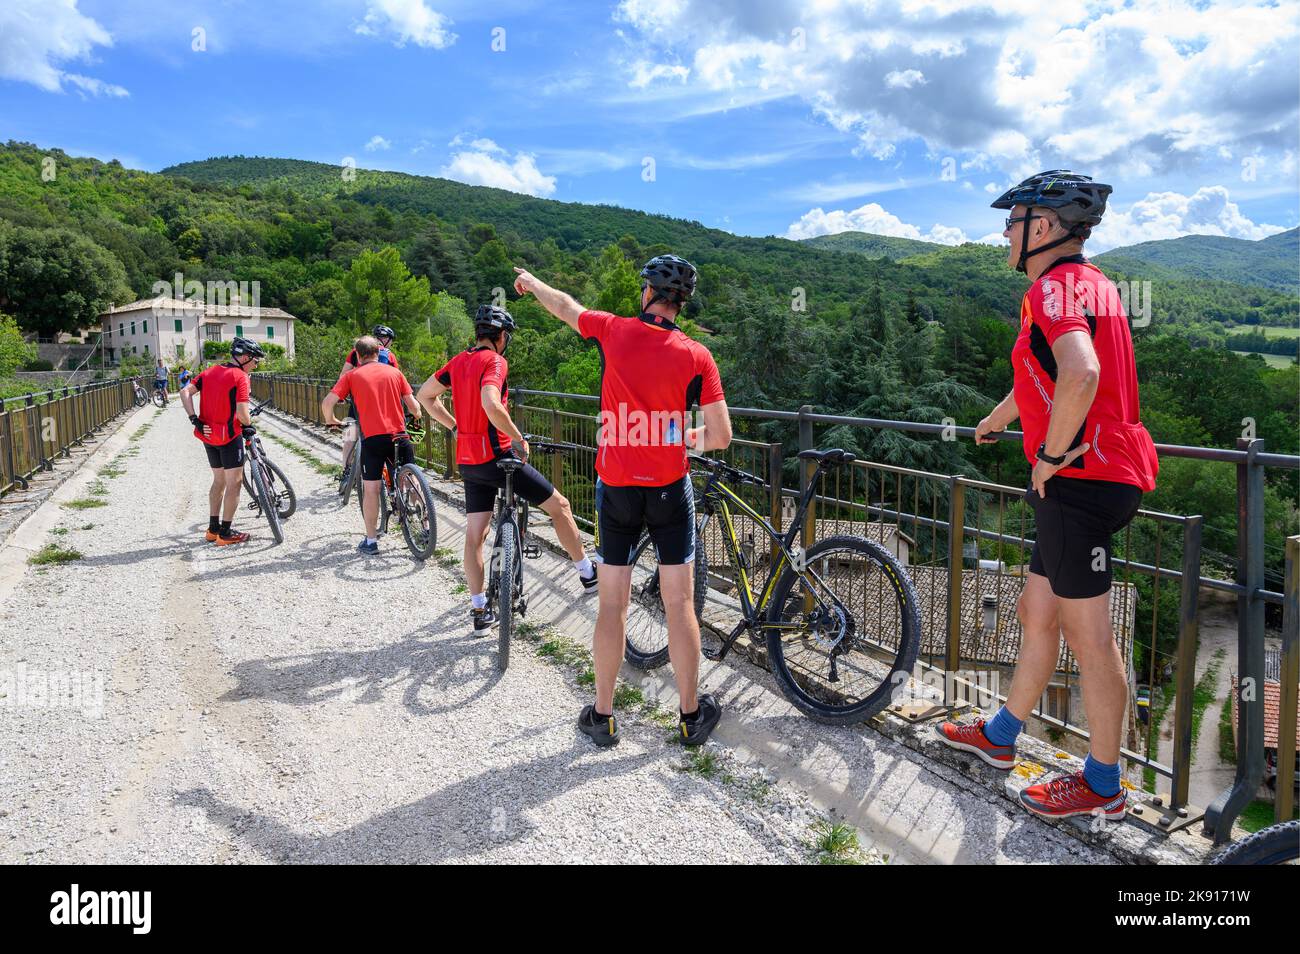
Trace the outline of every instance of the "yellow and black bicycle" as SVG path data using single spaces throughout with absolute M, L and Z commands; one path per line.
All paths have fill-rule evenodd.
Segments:
M 835 449 L 801 451 L 798 458 L 816 463 L 789 527 L 781 534 L 727 483 L 766 485 L 761 479 L 722 461 L 701 457 L 691 459 L 708 474 L 696 497 L 697 527 L 697 616 L 710 570 L 703 562 L 705 532 L 710 522 L 717 519 L 732 576 L 739 619 L 718 648 L 703 651 L 711 659 L 722 660 L 744 632 L 765 640 L 768 664 L 786 698 L 816 721 L 832 724 L 863 722 L 889 705 L 894 690 L 909 679 L 919 650 L 920 617 L 915 589 L 904 567 L 885 548 L 862 536 L 832 535 L 802 548 L 797 542 L 823 470 L 853 462 L 854 455 Z M 645 669 L 658 667 L 668 661 L 666 626 L 629 627 L 625 656 L 632 665 Z M 648 554 L 643 540 L 633 579 L 633 600 L 652 617 L 663 613 L 652 547 Z M 774 554 L 761 587 L 750 577 L 755 562 L 742 546 L 736 531 L 736 517 L 742 514 L 765 531 Z

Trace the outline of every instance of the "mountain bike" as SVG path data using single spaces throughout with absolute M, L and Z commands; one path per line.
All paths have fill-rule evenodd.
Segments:
M 486 594 L 488 611 L 495 611 L 498 621 L 499 650 L 497 664 L 502 672 L 508 667 L 514 615 L 526 616 L 527 601 L 524 591 L 523 558 L 533 559 L 540 556 L 540 545 L 528 542 L 529 503 L 515 494 L 513 488 L 514 474 L 527 463 L 514 456 L 496 460 L 496 465 L 504 472 L 505 484 L 497 494 L 496 528 Z M 532 454 L 552 454 L 574 449 L 575 445 L 548 441 L 525 434 Z
M 281 497 L 287 493 L 289 500 L 288 506 L 290 514 L 297 503 L 292 490 L 284 476 L 266 457 L 259 437 L 254 433 L 245 436 L 246 459 L 244 475 L 252 497 L 248 507 L 266 518 L 276 544 L 283 543 L 283 530 L 281 512 Z M 252 415 L 258 414 L 271 402 L 267 401 L 253 409 Z
M 168 403 L 167 390 L 167 384 L 155 381 L 151 394 L 152 401 L 157 407 L 162 408 L 166 407 Z
M 288 479 L 280 468 L 267 457 L 259 435 L 254 435 L 253 439 L 257 446 L 259 457 L 265 468 L 264 475 L 270 495 L 275 501 L 276 509 L 281 521 L 289 519 L 296 510 L 296 495 Z M 255 487 L 250 478 L 250 465 L 251 455 L 246 455 L 242 478 L 243 486 L 252 501 L 256 501 L 257 497 Z M 267 401 L 250 411 L 250 417 L 255 417 L 271 403 Z
M 424 560 L 433 554 L 437 541 L 437 525 L 433 497 L 424 471 L 415 462 L 414 449 L 407 433 L 395 436 L 397 464 L 395 468 L 386 461 L 383 468 L 379 497 L 378 534 L 387 534 L 390 518 L 395 516 L 401 527 L 406 546 L 417 559 Z M 357 442 L 356 483 L 360 484 L 360 440 Z M 364 490 L 358 485 L 357 499 L 364 518 Z
M 909 678 L 920 647 L 920 616 L 916 591 L 904 567 L 884 548 L 862 536 L 836 535 L 814 542 L 804 550 L 797 542 L 823 470 L 852 462 L 854 455 L 835 449 L 800 451 L 799 460 L 815 462 L 815 470 L 800 497 L 793 520 L 782 535 L 726 482 L 766 485 L 762 479 L 719 460 L 695 456 L 691 460 L 709 475 L 697 495 L 697 560 L 704 551 L 699 542 L 711 520 L 719 521 L 729 566 L 734 571 L 741 618 L 717 649 L 706 647 L 703 654 L 714 661 L 723 659 L 744 632 L 765 638 L 768 664 L 784 695 L 813 720 L 829 724 L 850 724 L 866 720 L 889 705 L 894 688 Z M 762 586 L 756 590 L 735 526 L 735 515 L 748 516 L 767 536 L 776 553 Z M 638 668 L 656 668 L 668 660 L 666 628 L 648 627 L 627 643 L 626 659 Z M 633 597 L 654 607 L 658 591 L 644 578 L 639 585 L 634 572 Z M 707 579 L 707 569 L 696 578 Z
M 1300 859 L 1300 821 L 1293 820 L 1288 822 L 1278 823 L 1262 829 L 1239 842 L 1233 843 L 1209 861 L 1210 865 L 1263 865 L 1296 864 Z
M 136 407 L 141 407 L 149 403 L 150 399 L 148 394 L 138 379 L 132 379 L 133 393 L 133 399 Z
M 360 479 L 361 435 L 358 420 L 352 415 L 341 422 L 344 447 L 351 436 L 353 442 L 352 451 L 343 463 L 339 479 L 338 491 L 342 506 L 346 507 L 352 492 L 358 485 Z

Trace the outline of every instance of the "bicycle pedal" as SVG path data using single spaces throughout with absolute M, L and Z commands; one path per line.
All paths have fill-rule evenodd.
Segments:
M 541 553 L 541 549 L 539 544 L 528 544 L 523 547 L 522 552 L 523 556 L 528 559 L 535 559 L 540 557 Z

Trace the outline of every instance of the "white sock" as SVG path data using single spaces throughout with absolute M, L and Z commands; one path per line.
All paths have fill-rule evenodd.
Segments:
M 588 557 L 584 556 L 581 560 L 573 561 L 573 565 L 582 577 L 586 578 L 590 578 L 594 571 L 592 562 Z
M 372 538 L 368 537 L 364 540 L 366 544 L 377 544 L 377 538 Z
M 472 608 L 481 610 L 485 608 L 487 604 L 486 596 L 484 592 L 477 594 L 472 594 L 471 597 Z

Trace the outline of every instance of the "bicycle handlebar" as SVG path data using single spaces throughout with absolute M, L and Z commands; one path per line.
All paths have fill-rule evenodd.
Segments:
M 729 464 L 724 461 L 695 454 L 690 454 L 689 458 L 691 463 L 699 465 L 711 473 L 724 475 L 743 483 L 750 483 L 765 486 L 766 482 L 757 476 Z
M 528 443 L 530 450 L 540 453 L 558 453 L 579 450 L 579 445 L 568 442 L 558 442 L 528 434 L 524 434 L 524 440 Z

